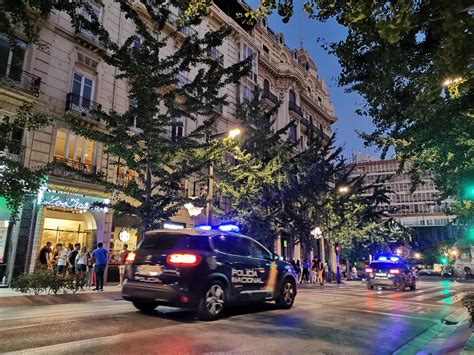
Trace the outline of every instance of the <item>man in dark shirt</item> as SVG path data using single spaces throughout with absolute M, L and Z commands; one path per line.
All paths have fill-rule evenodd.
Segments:
M 41 248 L 38 261 L 39 263 L 40 268 L 44 269 L 48 269 L 48 268 L 50 264 L 50 255 L 52 251 L 51 248 L 51 242 L 47 242 L 46 245 Z
M 68 254 L 67 263 L 68 261 L 68 272 L 70 276 L 75 275 L 75 265 L 76 257 L 79 252 L 81 246 L 79 242 L 74 245 L 74 249 Z

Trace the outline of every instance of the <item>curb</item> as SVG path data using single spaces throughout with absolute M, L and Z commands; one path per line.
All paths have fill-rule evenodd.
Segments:
M 51 305 L 59 304 L 78 303 L 102 300 L 122 300 L 121 291 L 116 292 L 86 293 L 67 294 L 59 295 L 43 295 L 21 296 L 9 296 L 0 298 L 0 307 L 32 306 Z

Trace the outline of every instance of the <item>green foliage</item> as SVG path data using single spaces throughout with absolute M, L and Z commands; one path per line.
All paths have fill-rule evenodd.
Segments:
M 36 295 L 45 294 L 54 294 L 63 293 L 65 294 L 70 292 L 75 293 L 77 290 L 74 277 L 70 276 L 66 277 L 62 277 L 62 275 L 56 275 L 52 272 L 48 270 L 40 270 L 29 274 L 25 273 L 12 280 L 10 285 L 13 290 L 26 294 L 32 294 Z
M 121 10 L 136 25 L 136 33 L 121 43 L 114 42 L 115 35 L 109 33 L 97 20 L 90 22 L 79 16 L 80 25 L 98 35 L 107 50 L 99 53 L 106 63 L 118 69 L 119 74 L 117 78 L 126 80 L 129 88 L 129 97 L 135 104 L 125 113 L 100 111 L 95 113 L 106 126 L 106 131 L 94 129 L 80 121 L 70 120 L 71 126 L 76 133 L 100 143 L 118 171 L 131 170 L 137 178 L 129 182 L 109 182 L 103 174 L 82 174 L 89 180 L 102 185 L 116 196 L 112 205 L 115 214 L 136 216 L 140 222 L 138 227 L 148 230 L 160 227 L 163 221 L 175 215 L 189 199 L 184 194 L 182 182 L 189 177 L 201 175 L 211 160 L 222 152 L 222 145 L 207 142 L 217 115 L 214 108 L 228 104 L 227 96 L 220 93 L 226 85 L 238 83 L 240 78 L 249 70 L 249 61 L 223 67 L 218 60 L 208 55 L 210 50 L 221 45 L 225 37 L 230 34 L 230 29 L 224 27 L 215 31 L 210 31 L 200 36 L 189 34 L 182 39 L 177 49 L 170 54 L 164 49 L 170 40 L 180 38 L 185 27 L 199 24 L 202 19 L 199 8 L 187 9 L 180 1 L 155 1 L 146 5 L 148 13 L 155 25 L 151 27 L 144 22 L 143 18 L 127 0 L 119 1 Z M 177 5 L 184 13 L 174 25 L 176 29 L 167 35 L 164 30 L 165 24 L 171 22 L 170 5 Z M 178 118 L 187 121 L 186 127 L 192 130 L 182 137 L 170 134 Z M 182 80 L 183 73 L 196 72 L 194 80 Z M 139 129 L 131 130 L 128 122 L 136 122 Z M 133 46 L 137 35 L 142 39 L 139 47 Z
M 349 31 L 345 40 L 327 45 L 327 49 L 338 57 L 342 70 L 338 82 L 350 92 L 358 92 L 367 102 L 358 113 L 372 119 L 376 128 L 371 134 L 361 134 L 367 145 L 373 145 L 387 152 L 390 147 L 395 148 L 397 159 L 413 162 L 411 172 L 414 183 L 418 183 L 420 175 L 428 173 L 432 175 L 438 188 L 446 195 L 457 196 L 460 191 L 460 181 L 474 176 L 474 124 L 472 112 L 473 92 L 472 87 L 473 81 L 472 54 L 474 50 L 474 43 L 471 39 L 474 25 L 470 4 L 464 0 L 415 2 L 410 0 L 396 1 L 383 1 L 361 0 L 356 1 L 314 0 L 304 2 L 304 9 L 312 18 L 324 22 L 333 17 Z M 282 0 L 260 1 L 262 11 L 249 12 L 251 18 L 268 15 L 277 8 L 285 23 L 293 15 L 293 1 Z

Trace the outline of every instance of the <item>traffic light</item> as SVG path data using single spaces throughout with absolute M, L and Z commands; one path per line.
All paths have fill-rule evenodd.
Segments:
M 335 248 L 334 246 L 336 255 L 339 254 L 340 250 L 340 246 L 339 243 L 335 243 Z

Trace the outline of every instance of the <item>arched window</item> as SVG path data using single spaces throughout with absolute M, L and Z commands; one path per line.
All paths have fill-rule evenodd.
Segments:
M 295 103 L 296 105 L 296 95 L 294 91 L 292 90 L 290 90 L 289 93 L 289 102 L 291 103 Z
M 270 92 L 270 83 L 268 79 L 264 79 L 263 86 L 263 91 L 266 93 Z

